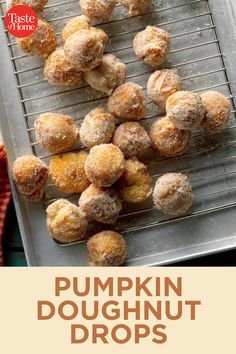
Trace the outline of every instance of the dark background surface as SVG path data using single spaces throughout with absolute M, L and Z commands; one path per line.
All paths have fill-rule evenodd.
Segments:
M 11 203 L 8 214 L 7 219 L 5 233 L 4 244 L 5 266 L 27 266 L 26 261 L 22 244 L 13 203 Z M 173 264 L 172 266 L 236 266 L 236 250 L 235 250 L 204 257 L 203 257 L 183 262 Z

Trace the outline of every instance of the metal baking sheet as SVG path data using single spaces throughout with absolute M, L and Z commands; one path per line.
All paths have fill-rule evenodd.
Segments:
M 143 64 L 136 58 L 132 49 L 132 40 L 136 32 L 144 28 L 149 24 L 162 27 L 170 33 L 172 42 L 170 58 L 164 67 L 175 67 L 181 76 L 183 89 L 200 92 L 208 89 L 218 90 L 228 96 L 232 106 L 231 125 L 219 133 L 194 133 L 190 146 L 184 156 L 168 159 L 158 158 L 151 152 L 144 158 L 155 181 L 159 175 L 168 172 L 181 171 L 188 174 L 191 180 L 195 197 L 193 206 L 188 215 L 175 219 L 169 219 L 154 208 L 151 199 L 142 205 L 125 205 L 116 227 L 124 236 L 128 244 L 128 255 L 126 266 L 143 266 L 167 264 L 177 261 L 230 249 L 236 248 L 236 130 L 234 98 L 236 94 L 236 73 L 235 69 L 236 47 L 236 35 L 235 4 L 234 0 L 223 1 L 219 0 L 161 0 L 156 0 L 149 11 L 141 16 L 128 17 L 126 12 L 121 6 L 117 7 L 112 18 L 108 21 L 99 25 L 111 36 L 106 51 L 115 53 L 128 66 L 128 81 L 138 82 L 145 90 L 148 78 L 152 70 Z M 33 122 L 39 113 L 50 111 L 72 114 L 78 124 L 88 111 L 100 105 L 106 104 L 107 98 L 102 94 L 92 90 L 84 85 L 70 89 L 52 87 L 44 80 L 41 61 L 24 55 L 16 45 L 15 40 L 6 33 L 3 24 L 3 15 L 6 11 L 5 2 L 0 0 L 2 20 L 0 24 L 0 108 L 1 128 L 7 146 L 10 166 L 16 157 L 28 153 L 34 153 L 48 163 L 49 157 L 39 146 L 35 140 Z M 28 265 L 33 266 L 82 266 L 86 264 L 86 242 L 63 247 L 57 244 L 48 236 L 45 220 L 45 202 L 35 204 L 28 202 L 19 195 L 12 183 L 13 195 Z M 54 0 L 49 2 L 43 15 L 53 26 L 58 34 L 58 38 L 63 27 L 70 18 L 81 13 L 77 0 L 64 1 Z M 149 103 L 147 117 L 141 123 L 148 128 L 155 118 L 164 114 Z M 48 181 L 45 197 L 46 204 L 61 196 Z M 101 226 L 93 224 L 93 231 L 100 230 Z M 73 196 L 69 198 L 76 202 L 79 196 Z

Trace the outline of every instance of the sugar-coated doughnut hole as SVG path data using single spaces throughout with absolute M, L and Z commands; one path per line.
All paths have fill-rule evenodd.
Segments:
M 167 173 L 159 178 L 156 183 L 154 190 L 153 197 L 154 203 L 160 211 L 166 214 L 173 216 L 182 216 L 188 212 L 192 205 L 192 197 L 193 199 L 192 188 L 190 182 L 187 176 L 180 173 Z
M 90 182 L 95 184 L 100 187 L 110 187 L 120 178 L 124 171 L 125 165 L 125 160 L 123 154 L 119 148 L 112 144 L 102 144 L 93 147 L 90 152 L 85 164 L 85 169 L 86 175 Z
M 104 231 L 95 235 L 88 240 L 87 246 L 89 254 L 89 266 L 119 266 L 123 264 L 125 260 L 127 253 L 127 248 L 126 243 L 124 239 L 121 235 L 116 232 L 112 231 Z
M 147 151 L 151 144 L 149 136 L 143 126 L 136 122 L 127 122 L 122 124 L 117 128 L 113 137 L 113 144 L 119 147 L 123 154 L 126 159 L 137 157 L 139 157 Z
M 209 91 L 202 94 L 201 96 L 203 103 L 205 112 L 203 120 L 201 122 L 201 126 L 207 131 L 213 131 L 213 132 L 221 130 L 227 127 L 229 123 L 230 117 L 230 104 L 227 98 L 222 94 L 216 91 Z
M 87 221 L 85 217 L 79 208 L 75 205 L 64 199 L 60 199 L 49 205 L 46 211 L 47 213 L 47 225 L 49 233 L 53 238 L 61 243 L 71 243 L 77 241 L 84 240 L 87 228 Z
M 76 125 L 71 117 L 66 115 L 53 113 L 46 113 L 40 115 L 35 121 L 34 123 L 36 139 L 45 149 L 52 153 L 59 153 L 64 151 L 67 149 L 74 147 L 77 143 L 79 135 L 79 127 Z
M 133 47 L 136 54 L 145 64 L 155 67 L 160 65 L 164 63 L 168 56 L 169 52 L 170 38 L 168 33 L 162 29 L 157 27 L 151 26 L 147 26 L 146 29 L 138 33 L 135 37 L 133 43 Z
M 152 102 L 164 110 L 166 106 L 166 102 L 169 96 L 170 96 L 174 93 L 180 90 L 180 78 L 175 70 L 164 69 L 162 70 L 158 70 L 153 73 L 150 77 L 148 81 L 147 87 L 147 91 L 148 95 Z
M 84 72 L 89 71 L 93 69 L 101 63 L 103 55 L 105 42 L 108 38 L 105 33 L 101 30 L 94 28 L 90 27 L 89 29 L 83 29 L 79 30 L 69 37 L 65 42 L 64 51 L 65 49 L 65 57 L 67 61 L 76 66 L 78 70 Z
M 81 194 L 79 201 L 79 205 L 81 209 L 88 218 L 92 219 L 105 224 L 110 224 L 114 223 L 117 219 L 120 211 L 122 207 L 122 204 L 117 193 L 113 189 L 109 188 L 102 188 L 98 187 L 92 184 Z
M 75 85 L 83 81 L 83 73 L 77 69 L 77 67 L 70 63 L 66 60 L 65 55 L 64 48 L 58 48 L 51 53 L 48 57 L 45 62 L 44 69 L 44 75 L 48 82 L 52 85 L 62 86 L 65 85 Z
M 108 101 L 108 108 L 111 113 L 116 117 L 125 120 L 139 120 L 143 118 L 145 114 L 146 108 L 146 100 L 142 88 L 138 85 L 134 83 L 129 82 L 121 85 L 116 89 L 110 97 Z
M 96 145 L 110 143 L 115 129 L 115 119 L 106 109 L 102 108 L 97 108 L 88 113 L 85 118 L 81 126 L 80 131 L 80 137 L 82 142 L 86 147 L 91 148 Z
M 173 121 L 177 128 L 181 129 L 192 130 L 199 126 L 204 116 L 204 108 L 203 103 L 201 97 L 197 94 L 192 92 L 186 91 L 179 91 L 170 96 L 167 100 L 166 107 L 167 116 Z
M 13 179 L 18 188 L 19 192 L 25 196 L 30 200 L 34 202 L 38 201 L 42 198 L 44 191 L 48 175 L 48 168 L 45 163 L 38 158 L 32 155 L 25 155 L 18 158 L 14 161 L 12 169 L 12 173 Z
M 126 76 L 126 65 L 124 64 L 117 58 L 112 54 L 105 54 L 102 59 L 101 64 L 92 70 L 85 73 L 84 77 L 87 83 L 93 88 L 98 91 L 104 92 L 110 95 L 115 88 L 125 82 Z
M 56 48 L 57 42 L 56 35 L 54 30 L 46 21 L 39 19 L 38 20 L 38 24 L 35 32 L 33 32 L 30 36 L 22 38 L 17 38 L 17 43 L 22 50 L 24 52 L 29 55 L 42 57 L 40 58 L 45 59 L 46 59 L 50 53 L 52 53 L 55 48 Z
M 90 183 L 86 177 L 84 168 L 85 164 L 88 154 L 83 151 L 78 152 L 70 152 L 58 155 L 52 156 L 50 161 L 49 168 L 51 178 L 52 182 L 59 191 L 66 193 L 81 193 L 88 187 Z
M 172 157 L 180 155 L 185 151 L 188 146 L 191 136 L 191 132 L 187 130 L 182 130 L 177 128 L 174 123 L 170 119 L 170 118 L 166 116 L 155 121 L 151 127 L 150 132 L 150 136 L 153 148 L 162 156 L 168 157 Z

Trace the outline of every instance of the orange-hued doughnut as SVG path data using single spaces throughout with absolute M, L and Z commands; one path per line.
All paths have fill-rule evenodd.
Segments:
M 131 160 L 126 160 L 125 165 L 125 170 L 123 175 L 117 182 L 115 187 L 121 199 L 127 202 L 132 203 L 138 203 L 143 202 L 148 199 L 152 192 L 152 179 L 149 172 L 147 167 L 139 161 L 135 159 L 129 159 Z
M 79 1 L 82 12 L 87 16 L 92 19 L 100 20 L 104 20 L 110 17 L 117 3 L 117 0 L 81 0 Z
M 89 29 L 91 24 L 91 20 L 86 16 L 82 15 L 78 16 L 77 16 L 69 20 L 69 21 L 64 28 L 62 32 L 62 38 L 64 42 L 72 35 L 76 32 L 81 29 Z
M 85 164 L 88 154 L 83 151 L 78 152 L 70 152 L 58 155 L 52 156 L 50 161 L 49 168 L 52 182 L 59 191 L 66 193 L 81 193 L 88 187 L 90 183 L 86 177 L 84 168 Z
M 124 171 L 125 165 L 125 160 L 123 154 L 119 148 L 112 144 L 102 144 L 93 147 L 90 152 L 85 164 L 85 169 L 86 175 L 89 180 L 96 185 L 100 187 L 110 187 L 120 178 Z

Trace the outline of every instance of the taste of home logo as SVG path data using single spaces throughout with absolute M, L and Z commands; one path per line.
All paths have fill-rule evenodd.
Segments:
M 15 37 L 20 38 L 26 37 L 29 36 L 35 31 L 37 26 L 38 20 L 37 16 L 34 10 L 28 6 L 26 5 L 18 5 L 14 6 L 9 10 L 5 16 L 4 20 L 5 26 L 8 32 Z

